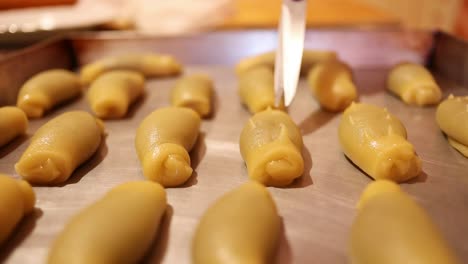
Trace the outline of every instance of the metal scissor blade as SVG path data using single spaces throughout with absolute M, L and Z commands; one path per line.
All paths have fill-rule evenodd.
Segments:
M 306 9 L 306 0 L 283 0 L 281 15 L 279 26 L 279 33 L 278 48 L 276 53 L 275 66 L 275 85 L 276 105 L 279 105 L 284 94 L 284 102 L 285 106 L 289 106 L 294 98 L 296 92 L 300 71 L 303 52 L 304 44 Z

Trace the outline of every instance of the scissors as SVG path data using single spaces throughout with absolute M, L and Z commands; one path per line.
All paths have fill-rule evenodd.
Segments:
M 281 16 L 278 26 L 278 47 L 276 52 L 274 78 L 275 104 L 276 107 L 280 106 L 283 102 L 286 107 L 290 105 L 296 93 L 297 86 L 300 73 L 304 44 L 304 39 L 306 24 L 306 0 L 282 0 Z

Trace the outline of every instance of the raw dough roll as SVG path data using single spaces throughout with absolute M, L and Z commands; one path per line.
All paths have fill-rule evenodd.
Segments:
M 198 137 L 201 120 L 199 115 L 191 109 L 180 107 L 165 107 L 157 110 L 148 115 L 141 123 L 137 130 L 135 144 L 138 156 L 142 165 L 144 177 L 157 182 L 166 187 L 178 186 L 186 182 L 191 176 L 193 170 L 190 166 L 190 157 L 188 153 L 193 147 Z
M 0 246 L 4 243 L 11 234 L 17 225 L 25 215 L 33 211 L 35 203 L 35 194 L 28 182 L 21 180 L 16 180 L 4 174 L 0 174 Z
M 275 51 L 269 52 L 246 58 L 242 59 L 236 66 L 236 74 L 240 75 L 254 68 L 264 66 L 265 66 L 273 70 L 275 62 Z M 305 50 L 304 50 L 301 67 L 301 75 L 306 73 L 319 62 L 337 59 L 337 54 L 332 51 Z
M 448 139 L 450 145 L 456 149 L 466 157 L 468 157 L 468 96 L 461 96 L 455 97 L 451 94 L 447 99 L 440 103 L 437 108 L 436 117 L 437 122 L 441 130 L 447 135 Z
M 262 183 L 271 186 L 285 186 L 290 184 L 294 179 L 299 177 L 303 174 L 304 168 L 304 163 L 302 155 L 303 142 L 300 130 L 287 114 L 281 111 L 268 109 L 268 110 L 258 113 L 251 117 L 242 130 L 240 137 L 240 148 L 241 154 L 246 164 L 249 177 Z
M 196 230 L 193 242 L 192 251 L 192 263 L 199 264 L 234 263 L 272 263 L 275 253 L 279 238 L 280 226 L 280 219 L 277 212 L 276 206 L 268 190 L 262 184 L 251 181 L 229 192 L 216 201 L 204 214 Z
M 357 103 L 352 103 L 344 112 L 339 127 L 339 140 L 345 154 L 352 162 L 374 179 L 387 179 L 399 182 L 403 182 L 419 175 L 421 168 L 421 162 L 414 150 L 413 145 L 406 140 L 407 136 L 405 127 L 399 120 L 385 109 L 372 105 Z
M 21 86 L 17 100 L 17 106 L 23 110 L 29 118 L 35 118 L 42 117 L 46 111 L 50 110 L 55 106 L 64 102 L 72 99 L 80 95 L 82 91 L 80 81 L 78 76 L 72 72 L 62 69 L 52 69 L 36 74 Z
M 357 215 L 351 228 L 350 247 L 350 263 L 371 264 L 377 263 L 382 264 L 404 263 L 449 264 L 459 263 L 438 229 L 431 220 L 427 213 L 394 183 L 386 180 L 378 180 L 368 185 L 362 195 Z
M 109 191 L 105 196 L 73 217 L 55 241 L 49 253 L 48 264 L 59 264 L 66 263 L 70 264 L 93 263 L 105 264 L 122 263 L 139 263 L 154 241 L 163 215 L 167 206 L 165 189 L 156 183 L 145 181 L 123 183 Z
M 442 92 L 430 72 L 421 65 L 410 63 L 404 63 L 398 65 L 392 69 L 388 76 L 387 83 L 387 88 L 403 100 L 406 104 L 422 106 L 436 104 L 440 101 Z
M 266 110 L 268 108 L 275 108 L 274 80 L 273 71 L 267 67 L 262 66 L 253 69 L 241 75 L 239 79 L 239 93 L 242 103 L 247 106 L 247 107 L 252 114 L 262 111 Z M 280 105 L 280 109 L 284 109 L 284 105 Z
M 10 106 L 0 107 L 0 147 L 4 146 L 12 140 L 20 135 L 25 134 L 28 127 L 28 120 L 24 112 L 20 109 L 16 107 Z
M 211 101 L 213 90 L 213 83 L 209 77 L 205 75 L 198 74 L 194 74 L 181 78 L 176 84 L 172 91 L 171 98 L 172 104 L 173 106 L 186 107 L 190 108 L 197 112 L 200 116 L 204 117 L 210 114 L 212 102 Z
M 342 111 L 352 103 L 357 97 L 357 91 L 353 81 L 352 72 L 349 66 L 342 62 L 335 60 L 330 60 L 332 61 L 321 62 L 309 71 L 308 80 L 309 87 L 315 97 L 323 108 L 328 111 L 337 112 Z
M 15 164 L 15 168 L 18 174 L 31 183 L 44 184 L 56 184 L 66 181 L 77 167 L 90 158 L 98 148 L 101 143 L 103 135 L 103 129 L 102 122 L 98 120 L 89 113 L 82 111 L 71 111 L 60 115 L 52 119 L 37 130 L 31 140 L 31 143 L 22 155 L 19 161 Z
M 178 74 L 182 71 L 182 65 L 173 57 L 169 55 L 159 54 L 125 54 L 112 57 L 104 58 L 83 66 L 81 73 L 81 80 L 85 85 L 89 84 L 97 78 L 98 76 L 107 71 L 119 69 L 124 69 L 137 71 L 148 77 L 161 77 L 170 76 Z
M 100 118 L 108 119 L 113 118 L 121 118 L 125 116 L 130 105 L 139 97 L 143 94 L 144 84 L 145 80 L 143 75 L 138 72 L 126 70 L 115 70 L 103 74 L 96 79 L 90 86 L 87 97 L 90 105 L 94 113 Z

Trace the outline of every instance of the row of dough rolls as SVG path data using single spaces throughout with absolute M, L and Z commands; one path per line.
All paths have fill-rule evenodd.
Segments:
M 120 118 L 125 115 L 129 105 L 142 95 L 143 91 L 144 78 L 173 76 L 182 73 L 182 65 L 172 56 L 160 54 L 148 54 L 142 53 L 119 55 L 101 59 L 83 66 L 80 76 L 70 71 L 63 69 L 52 69 L 41 72 L 33 76 L 24 83 L 18 92 L 17 106 L 23 110 L 29 118 L 39 118 L 55 107 L 79 96 L 83 93 L 83 87 L 91 84 L 88 100 L 93 111 L 101 118 Z
M 132 54 L 123 54 L 104 58 L 83 66 L 80 73 L 81 82 L 85 85 L 92 83 L 99 76 L 106 72 L 116 70 L 130 70 L 138 72 L 149 78 L 154 77 L 162 77 L 178 75 L 182 72 L 183 66 L 172 56 L 163 54 L 141 53 L 136 53 Z
M 408 195 L 401 190 L 399 186 L 392 181 L 386 180 L 376 180 L 368 185 L 362 194 L 358 206 L 358 211 L 352 225 L 349 240 L 349 260 L 353 263 L 369 264 L 376 263 L 442 263 L 453 264 L 460 263 L 456 255 L 428 214 Z M 193 239 L 192 250 L 192 263 L 273 263 L 277 249 L 281 223 L 274 201 L 266 188 L 255 181 L 250 181 L 225 194 L 212 204 L 203 215 L 198 225 Z
M 51 247 L 47 263 L 114 263 L 121 261 L 128 263 L 137 263 L 145 254 L 156 237 L 162 217 L 167 207 L 166 195 L 163 186 L 149 181 L 124 183 L 112 189 L 104 197 L 75 215 L 59 235 Z M 349 257 L 352 263 L 398 263 L 406 261 L 421 263 L 459 263 L 456 256 L 426 212 L 394 183 L 386 180 L 378 180 L 368 185 L 362 194 L 358 206 L 358 212 L 351 228 L 349 243 Z M 254 181 L 249 181 L 219 198 L 203 215 L 196 229 L 192 244 L 192 263 L 270 263 L 275 256 L 281 229 L 281 222 L 275 203 L 267 189 L 261 184 Z M 0 175 L 0 181 L 6 190 L 0 194 L 2 206 L 1 214 L 8 213 L 1 218 L 0 241 L 4 241 L 24 215 L 32 211 L 35 199 L 31 186 L 25 181 L 15 180 L 8 176 Z
M 357 98 L 357 90 L 353 80 L 351 68 L 346 64 L 338 59 L 336 53 L 329 51 L 320 51 L 306 50 L 303 55 L 301 71 L 307 74 L 308 83 L 311 91 L 319 103 L 325 110 L 335 112 L 342 111 L 353 101 Z M 274 83 L 274 76 L 273 72 L 274 64 L 274 53 L 270 52 L 242 60 L 237 64 L 236 69 L 239 80 L 239 95 L 242 102 L 252 114 L 271 108 L 284 109 L 284 105 L 275 106 Z

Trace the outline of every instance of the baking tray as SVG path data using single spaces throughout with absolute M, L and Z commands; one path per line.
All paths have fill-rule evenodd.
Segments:
M 237 93 L 237 81 L 233 68 L 234 64 L 243 57 L 275 48 L 276 32 L 267 30 L 217 32 L 170 38 L 151 38 L 128 33 L 98 33 L 73 35 L 59 39 L 53 39 L 5 56 L 0 62 L 0 104 L 13 104 L 19 86 L 34 73 L 50 68 L 59 67 L 75 69 L 81 65 L 102 57 L 132 51 L 168 52 L 179 58 L 186 66 L 185 73 L 204 72 L 213 77 L 216 89 L 215 116 L 203 121 L 200 137 L 191 155 L 195 171 L 188 183 L 181 187 L 167 189 L 169 205 L 159 234 L 143 263 L 190 263 L 191 242 L 195 228 L 203 212 L 219 197 L 247 180 L 247 173 L 239 151 L 238 142 L 241 129 L 251 115 L 240 103 Z M 330 30 L 307 31 L 306 48 L 329 49 L 337 51 L 342 59 L 352 65 L 361 102 L 371 103 L 386 107 L 403 122 L 408 131 L 408 136 L 422 160 L 423 173 L 416 179 L 400 186 L 426 209 L 463 262 L 468 262 L 468 160 L 450 146 L 435 122 L 435 107 L 409 107 L 385 91 L 385 78 L 390 66 L 401 61 L 425 63 L 431 66 L 444 94 L 468 95 L 467 85 L 463 73 L 465 60 L 457 60 L 443 54 L 453 52 L 453 44 L 459 48 L 456 58 L 466 56 L 467 44 L 441 33 L 389 30 Z M 288 188 L 270 188 L 282 219 L 283 227 L 276 263 L 347 263 L 347 243 L 350 227 L 356 212 L 355 206 L 362 190 L 372 180 L 350 163 L 343 154 L 338 143 L 337 128 L 341 115 L 322 111 L 308 90 L 305 80 L 301 80 L 296 98 L 288 111 L 302 131 L 304 141 L 305 175 Z M 98 199 L 112 187 L 127 181 L 144 179 L 134 147 L 135 130 L 141 120 L 155 109 L 169 104 L 169 93 L 177 78 L 147 80 L 145 96 L 133 106 L 125 119 L 105 122 L 108 135 L 96 154 L 76 171 L 69 181 L 59 187 L 35 187 L 37 202 L 35 212 L 23 220 L 10 240 L 0 251 L 0 263 L 44 263 L 51 243 L 72 215 Z M 27 135 L 16 140 L 0 150 L 0 172 L 17 176 L 13 166 L 27 146 L 31 137 L 40 126 L 52 118 L 64 112 L 77 109 L 90 110 L 82 97 L 52 111 L 43 119 L 31 120 Z

